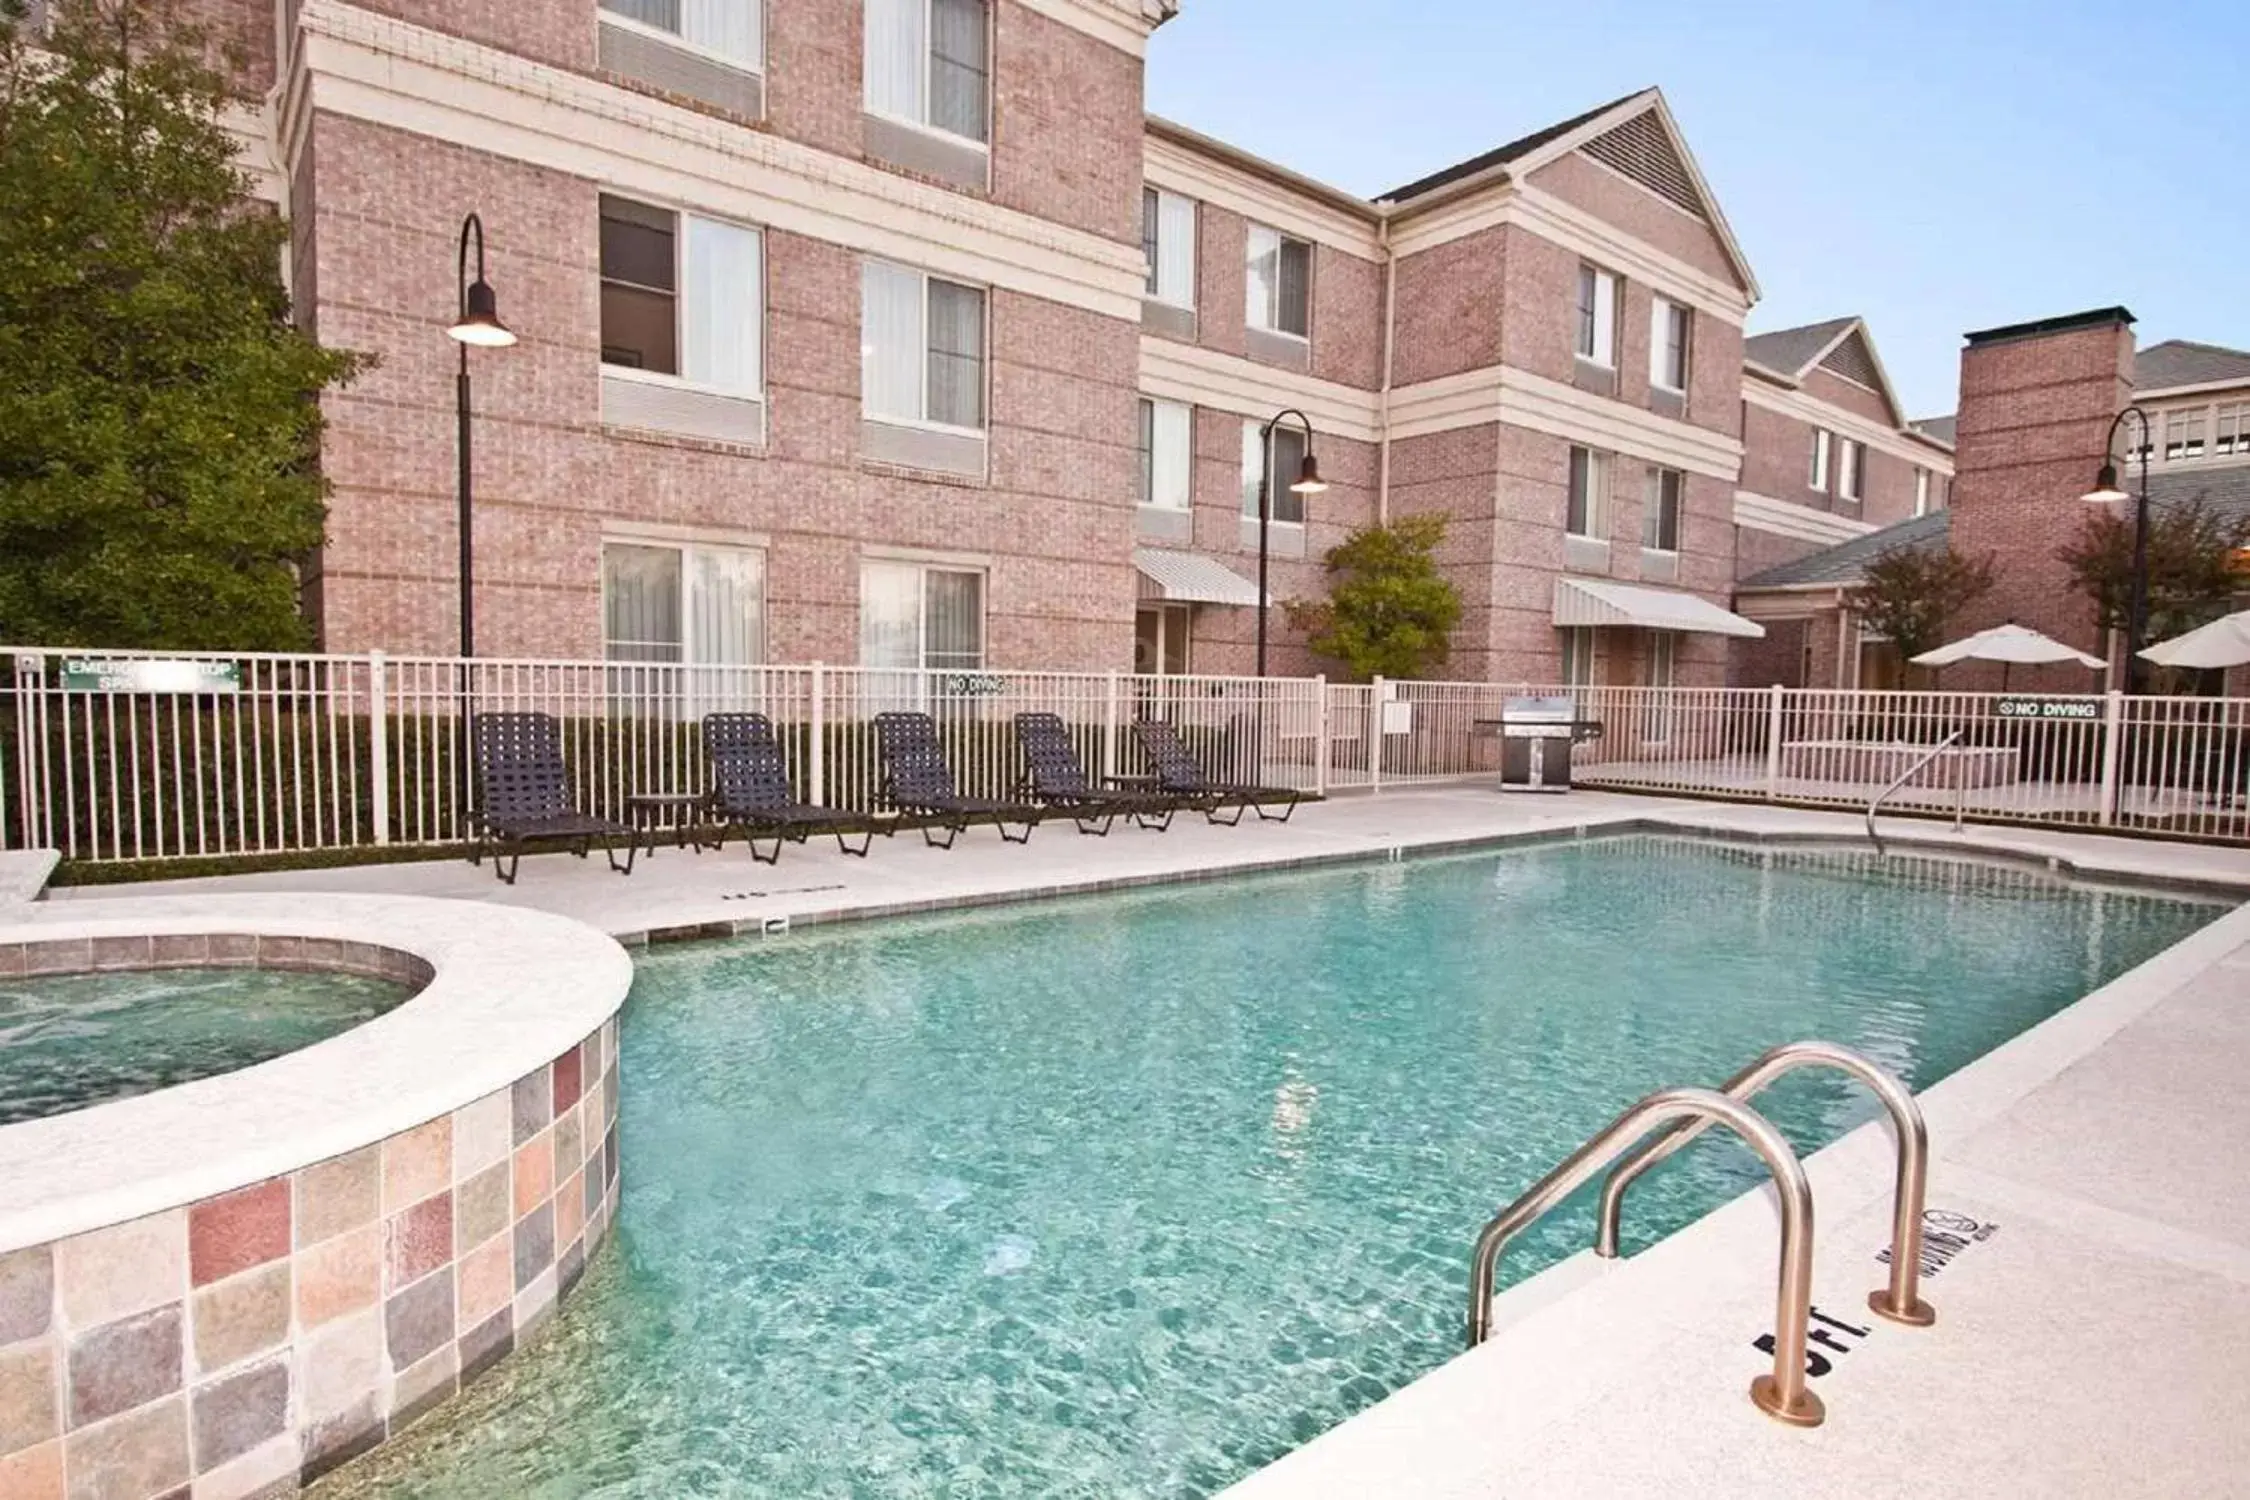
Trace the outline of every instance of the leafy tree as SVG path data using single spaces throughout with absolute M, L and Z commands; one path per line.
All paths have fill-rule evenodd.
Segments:
M 1457 587 L 1438 572 L 1433 554 L 1445 535 L 1448 518 L 1441 513 L 1403 517 L 1389 525 L 1360 528 L 1325 555 L 1331 583 L 1327 600 L 1284 602 L 1289 622 L 1308 633 L 1310 648 L 1317 654 L 1342 663 L 1354 681 L 1375 677 L 1415 678 L 1447 660 L 1450 632 L 1462 613 Z
M 2196 497 L 2185 503 L 2151 508 L 2147 541 L 2148 583 L 2146 644 L 2165 640 L 2208 622 L 2227 611 L 2244 580 L 2234 569 L 2233 553 L 2250 541 L 2250 519 L 2221 515 Z M 2099 626 L 2124 630 L 2130 619 L 2134 521 L 2129 506 L 2116 510 L 2090 508 L 2070 542 L 2056 554 L 2071 572 L 2074 589 L 2093 605 Z
M 1909 668 L 1913 657 L 1945 643 L 1949 620 L 1992 587 L 1992 563 L 1989 555 L 1972 559 L 1950 548 L 1932 549 L 1899 543 L 1882 550 L 1866 565 L 1861 583 L 1853 595 L 1853 607 L 1868 625 L 1890 639 Z
M 0 640 L 37 644 L 239 649 L 296 647 L 308 641 L 294 564 L 322 541 L 325 487 L 314 465 L 321 423 L 317 394 L 355 372 L 357 357 L 325 349 L 291 326 L 280 271 L 287 225 L 249 200 L 232 142 L 218 122 L 226 85 L 204 56 L 205 34 L 177 18 L 176 0 L 79 0 L 55 8 L 52 36 L 35 50 L 26 29 L 0 24 Z M 24 0 L 0 0 L 0 11 L 22 16 Z

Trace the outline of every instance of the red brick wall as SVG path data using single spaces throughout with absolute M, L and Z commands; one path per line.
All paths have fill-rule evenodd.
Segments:
M 1578 275 L 1581 259 L 1577 253 L 1513 225 L 1502 226 L 1503 314 L 1501 324 L 1501 362 L 1558 381 L 1569 382 L 1574 374 Z
M 594 68 L 597 36 L 596 6 L 589 0 L 354 0 L 363 8 L 552 65 L 584 71 Z
M 1397 310 L 1394 359 L 1394 381 L 1407 385 L 1500 363 L 1502 334 L 1504 232 L 1493 227 L 1399 259 L 1396 269 Z
M 2070 588 L 2067 571 L 2053 554 L 2075 531 L 2087 508 L 2080 499 L 2105 457 L 2109 426 L 2131 396 L 2134 348 L 2130 324 L 2115 322 L 2048 335 L 1971 345 L 1963 351 L 1952 524 L 1953 546 L 1969 555 L 1992 554 L 1996 587 L 1955 625 L 1956 635 L 2013 619 L 2100 656 L 2102 644 L 2088 603 Z M 2084 691 L 2090 674 L 2078 667 L 2016 669 L 2009 681 L 2015 687 Z M 1998 688 L 1999 670 L 1979 663 L 1945 669 L 1946 686 Z
M 765 14 L 765 105 L 768 126 L 781 136 L 853 159 L 862 151 L 861 125 L 863 100 L 864 6 L 855 4 L 769 4 Z
M 208 52 L 230 77 L 234 90 L 247 97 L 258 97 L 274 86 L 276 75 L 276 21 L 274 0 L 178 0 L 171 12 L 181 23 L 203 31 Z
M 1314 246 L 1312 330 L 1312 372 L 1316 377 L 1367 390 L 1381 387 L 1384 272 L 1380 264 L 1325 245 Z
M 1140 236 L 1142 172 L 1139 144 L 1143 127 L 1143 70 L 1140 58 L 1016 3 L 1000 3 L 995 18 L 992 197 L 1001 204 L 1138 246 Z M 827 8 L 860 12 L 860 6 L 833 5 Z M 859 71 L 856 52 L 852 72 L 856 90 Z
M 989 485 L 923 480 L 874 469 L 859 461 L 858 258 L 842 248 L 769 230 L 767 370 L 770 445 L 761 455 L 680 440 L 616 436 L 600 429 L 595 184 L 325 114 L 315 123 L 320 199 L 298 230 L 312 237 L 325 339 L 381 354 L 382 365 L 325 404 L 332 424 L 323 462 L 337 487 L 320 592 L 330 649 L 449 650 L 454 618 L 454 347 L 446 340 L 455 227 L 471 205 L 484 214 L 502 313 L 523 339 L 513 350 L 474 353 L 479 649 L 491 654 L 592 655 L 600 651 L 598 551 L 605 519 L 714 528 L 767 539 L 768 653 L 775 660 L 857 660 L 859 546 L 869 543 L 988 555 L 988 659 L 997 667 L 1128 665 L 1135 581 L 1131 568 L 1136 327 L 1001 290 L 992 293 L 992 414 Z

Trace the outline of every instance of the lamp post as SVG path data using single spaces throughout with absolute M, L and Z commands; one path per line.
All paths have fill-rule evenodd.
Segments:
M 458 317 L 446 332 L 458 344 L 460 356 L 457 380 L 457 436 L 458 458 L 457 509 L 459 592 L 459 651 L 464 660 L 474 657 L 471 422 L 472 396 L 468 352 L 471 347 L 504 348 L 515 344 L 518 338 L 497 316 L 495 292 L 486 279 L 484 231 L 479 215 L 471 212 L 462 224 L 457 267 Z M 476 273 L 473 282 L 469 276 L 469 252 L 472 235 L 475 241 Z
M 1328 487 L 1320 477 L 1313 449 L 1314 433 L 1311 423 L 1301 411 L 1290 407 L 1279 412 L 1261 427 L 1260 438 L 1263 456 L 1259 498 L 1258 567 L 1258 606 L 1256 626 L 1255 675 L 1262 680 L 1267 674 L 1267 621 L 1268 613 L 1269 545 L 1275 460 L 1274 433 L 1280 424 L 1293 416 L 1305 435 L 1305 450 L 1297 478 L 1288 488 L 1299 495 L 1318 494 Z
M 2134 538 L 2124 678 L 2126 693 L 2136 692 L 2140 677 L 2139 656 L 2146 628 L 2148 578 L 2147 551 L 2150 500 L 2149 465 L 2154 436 L 2148 413 L 2136 404 L 2127 406 L 2113 421 L 2105 445 L 2105 459 L 2098 472 L 2096 486 L 2082 497 L 2087 503 L 2108 504 L 2132 498 L 2135 502 Z M 2139 482 L 2137 494 L 2129 496 L 2121 487 L 2119 468 L 2112 456 L 2118 435 L 2129 417 L 2135 421 L 2139 432 Z

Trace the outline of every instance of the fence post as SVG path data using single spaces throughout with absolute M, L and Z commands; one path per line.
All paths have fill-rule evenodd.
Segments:
M 1778 785 L 1780 770 L 1785 688 L 1776 682 L 1770 688 L 1769 695 L 1765 779 L 1765 800 L 1770 803 L 1778 801 Z
M 826 807 L 825 675 L 823 662 L 815 660 L 809 668 L 809 724 L 810 738 L 807 796 L 810 806 Z
M 1315 749 L 1315 796 L 1325 798 L 1327 794 L 1329 761 L 1331 753 L 1331 712 L 1327 679 L 1324 673 L 1316 676 L 1315 683 L 1318 700 L 1315 719 L 1316 744 Z
M 1369 743 L 1367 756 L 1371 791 L 1379 793 L 1381 786 L 1383 743 L 1383 711 L 1385 679 L 1378 675 L 1371 679 L 1367 724 Z
M 370 723 L 370 771 L 372 779 L 371 813 L 374 841 L 379 847 L 390 844 L 390 779 L 391 771 L 389 743 L 387 665 L 384 653 L 378 650 L 370 653 L 368 660 L 368 692 Z
M 1104 732 L 1100 773 L 1102 784 L 1106 785 L 1110 779 L 1118 774 L 1121 697 L 1119 675 L 1113 668 L 1106 675 Z
M 2103 738 L 2099 825 L 2106 828 L 2115 824 L 2120 792 L 2121 772 L 2123 692 L 2112 689 L 2106 696 Z

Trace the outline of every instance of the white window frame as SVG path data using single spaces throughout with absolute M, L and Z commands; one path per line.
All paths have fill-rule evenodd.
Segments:
M 1676 684 L 1677 632 L 1653 630 L 1645 633 L 1642 656 L 1642 687 L 1647 690 L 1641 728 L 1641 743 L 1653 745 L 1669 743 L 1671 737 L 1674 717 L 1670 691 Z
M 743 667 L 762 665 L 768 660 L 768 593 L 770 560 L 765 546 L 711 543 L 626 534 L 607 534 L 601 538 L 600 582 L 603 660 L 618 666 Z M 612 656 L 609 623 L 611 584 L 608 555 L 612 547 L 674 552 L 679 570 L 680 628 L 679 658 L 671 662 Z M 696 612 L 691 595 L 694 584 L 693 562 L 697 556 L 712 554 L 755 558 L 758 572 L 758 609 L 754 624 L 755 648 L 748 662 L 734 663 L 706 660 L 697 653 Z
M 1256 524 L 1260 514 L 1260 486 L 1264 481 L 1269 447 L 1262 430 L 1264 424 L 1254 417 L 1243 421 L 1242 518 Z M 1269 525 L 1274 528 L 1303 529 L 1306 497 L 1288 486 L 1296 481 L 1291 477 L 1288 481 L 1274 485 L 1268 495 Z M 1294 427 L 1276 426 L 1273 436 L 1278 439 L 1286 431 L 1299 443 L 1305 442 L 1303 433 Z M 1294 520 L 1280 514 L 1284 504 L 1292 504 L 1298 513 Z
M 2250 401 L 2220 404 L 2215 409 L 2211 452 L 2215 456 L 2250 456 Z
M 1913 513 L 1914 517 L 1922 517 L 1929 513 L 1932 490 L 1932 470 L 1918 466 L 1914 469 L 1915 481 L 1914 506 Z
M 1847 437 L 1839 440 L 1837 471 L 1837 498 L 1856 504 L 1864 503 L 1867 454 L 1866 444 Z
M 982 138 L 964 135 L 925 119 L 918 119 L 879 106 L 871 96 L 875 72 L 867 52 L 872 40 L 872 28 L 866 25 L 866 5 L 862 0 L 863 41 L 862 54 L 862 109 L 866 114 L 944 140 L 989 153 L 993 131 L 995 59 L 995 6 L 992 0 L 977 0 L 984 12 L 986 79 Z M 918 0 L 923 13 L 922 32 L 923 41 L 924 107 L 927 112 L 935 95 L 931 75 L 937 59 L 932 45 L 934 0 Z
M 1572 445 L 1566 458 L 1565 534 L 1585 540 L 1607 542 L 1608 490 L 1610 454 L 1584 445 Z M 1575 529 L 1571 512 L 1579 467 L 1578 459 L 1583 455 L 1586 480 L 1582 522 L 1586 530 Z
M 1595 686 L 1598 640 L 1593 626 L 1557 627 L 1561 640 L 1559 650 L 1561 685 L 1574 690 L 1590 689 Z
M 985 437 L 991 425 L 992 339 L 992 309 L 990 289 L 877 257 L 862 258 L 861 340 L 862 344 L 862 415 L 865 420 L 889 425 L 964 436 Z M 877 267 L 916 278 L 921 285 L 919 331 L 920 357 L 916 364 L 919 416 L 907 416 L 878 412 L 869 406 L 868 362 L 875 357 L 875 347 L 868 342 L 866 280 L 868 270 Z M 982 326 L 979 378 L 982 425 L 971 427 L 931 419 L 928 368 L 930 352 L 929 287 L 934 282 L 977 293 L 980 299 Z
M 1311 242 L 1268 225 L 1252 222 L 1248 227 L 1245 242 L 1245 318 L 1247 326 L 1265 334 L 1309 343 L 1314 301 L 1314 254 Z M 1290 244 L 1302 246 L 1305 258 L 1304 293 L 1304 332 L 1295 332 L 1282 327 L 1278 321 L 1282 310 L 1280 304 L 1284 279 L 1280 270 Z M 1256 297 L 1256 282 L 1249 274 L 1249 269 L 1261 256 L 1261 239 L 1271 240 L 1274 248 L 1275 268 L 1270 305 L 1260 306 Z
M 647 37 L 669 47 L 706 59 L 734 71 L 763 77 L 765 67 L 766 18 L 763 0 L 749 0 L 754 22 L 756 57 L 750 60 L 690 39 L 681 33 L 669 31 L 611 9 L 606 0 L 598 0 L 600 24 Z
M 1812 430 L 1809 488 L 1824 494 L 1829 493 L 1833 435 L 1825 428 L 1816 428 Z
M 917 574 L 916 663 L 912 668 L 866 663 L 863 638 L 860 650 L 860 668 L 867 673 L 906 672 L 944 672 L 979 673 L 989 670 L 990 642 L 990 574 L 987 568 L 965 564 L 876 554 L 859 558 L 859 618 L 864 632 L 867 571 L 873 567 L 911 570 Z M 956 665 L 932 666 L 930 662 L 928 579 L 932 573 L 968 575 L 977 578 L 978 663 L 973 666 Z
M 1619 311 L 1623 300 L 1623 280 L 1618 274 L 1589 262 L 1581 262 L 1575 291 L 1573 345 L 1576 358 L 1614 372 L 1618 362 Z M 1586 302 L 1589 294 L 1593 300 L 1590 310 Z
M 2210 412 L 2206 407 L 2168 411 L 2164 415 L 2163 444 L 2160 457 L 2164 463 L 2192 461 L 2205 457 L 2210 450 Z
M 1689 306 L 1656 294 L 1651 300 L 1650 381 L 1653 388 L 1684 398 L 1692 376 L 1693 315 Z M 1679 380 L 1672 382 L 1668 356 L 1673 350 L 1672 335 L 1675 319 L 1677 314 Z
M 1141 432 L 1148 440 L 1140 450 L 1141 468 L 1137 502 L 1143 508 L 1178 513 L 1192 511 L 1194 458 L 1194 408 L 1189 404 L 1142 396 L 1137 404 Z M 1167 431 L 1178 445 L 1177 458 L 1167 464 Z
M 1144 221 L 1151 206 L 1155 211 L 1153 224 L 1144 223 L 1144 244 L 1153 239 L 1156 253 L 1150 260 L 1144 285 L 1144 297 L 1170 306 L 1192 311 L 1197 306 L 1199 203 L 1194 199 L 1152 186 L 1144 187 Z M 1166 295 L 1167 269 L 1181 273 L 1179 279 L 1184 279 L 1184 295 Z M 1167 224 L 1181 234 L 1166 235 Z
M 1684 471 L 1653 466 L 1649 471 L 1644 509 L 1643 551 L 1676 556 L 1681 549 L 1680 544 L 1684 529 L 1686 494 L 1686 476 Z M 1662 539 L 1665 488 L 1667 479 L 1672 481 L 1673 495 L 1671 524 L 1671 545 L 1665 545 Z
M 674 351 L 678 372 L 667 372 L 600 361 L 601 376 L 759 401 L 765 400 L 766 361 L 764 357 L 769 309 L 768 259 L 762 227 L 693 211 L 623 191 L 606 191 L 601 195 L 637 204 L 641 208 L 669 214 L 672 218 Z M 756 249 L 755 283 L 756 311 L 751 354 L 756 378 L 744 387 L 688 376 L 691 263 L 689 224 L 696 221 L 749 235 Z M 597 266 L 597 285 L 606 280 Z M 597 305 L 597 340 L 600 311 Z M 599 255 L 597 222 L 597 262 Z

